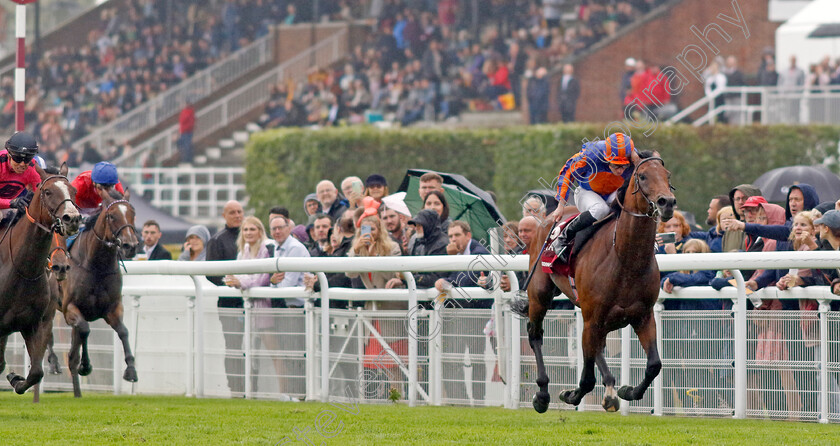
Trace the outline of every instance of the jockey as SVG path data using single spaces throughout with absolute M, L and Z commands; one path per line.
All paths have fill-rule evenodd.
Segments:
M 39 186 L 41 179 L 36 169 L 33 159 L 38 152 L 38 146 L 34 136 L 26 132 L 17 132 L 5 143 L 5 150 L 0 151 L 0 209 L 5 217 L 8 213 L 7 209 L 17 209 L 19 215 L 23 213 L 31 200 L 33 191 Z
M 577 181 L 579 186 L 574 192 L 575 203 L 581 214 L 568 224 L 552 246 L 559 260 L 564 263 L 569 262 L 567 250 L 576 233 L 608 215 L 610 210 L 609 203 L 615 200 L 617 191 L 631 174 L 629 167 L 631 154 L 636 152 L 633 142 L 629 136 L 621 133 L 614 133 L 607 140 L 584 143 L 582 150 L 568 160 L 559 174 L 556 198 L 559 204 L 553 215 L 553 220 L 558 223 L 562 218 L 564 205 L 568 200 L 573 182 Z
M 98 211 L 104 197 L 108 196 L 111 190 L 115 189 L 121 193 L 125 192 L 119 180 L 116 166 L 111 163 L 102 161 L 96 164 L 92 170 L 80 173 L 72 182 L 72 186 L 76 188 L 76 203 L 84 216 L 90 216 Z

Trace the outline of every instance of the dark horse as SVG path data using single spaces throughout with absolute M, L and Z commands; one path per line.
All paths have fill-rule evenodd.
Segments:
M 538 266 L 527 289 L 528 300 L 516 304 L 514 311 L 529 318 L 527 326 L 530 345 L 535 354 L 538 371 L 537 384 L 539 388 L 533 399 L 534 409 L 541 414 L 547 410 L 550 400 L 548 389 L 549 380 L 543 360 L 543 321 L 557 287 L 581 308 L 584 324 L 582 335 L 583 370 L 578 388 L 560 393 L 560 400 L 575 406 L 594 388 L 596 381 L 594 370 L 596 363 L 607 390 L 602 405 L 608 411 L 616 411 L 620 405 L 614 386 L 615 380 L 602 356 L 608 332 L 632 325 L 647 355 L 647 364 L 644 379 L 637 387 L 625 386 L 617 391 L 618 397 L 629 401 L 641 399 L 652 381 L 660 373 L 661 363 L 656 344 L 656 327 L 652 309 L 658 297 L 660 276 L 654 253 L 657 219 L 671 219 L 676 201 L 670 187 L 670 174 L 661 159 L 646 153 L 630 157 L 634 169 L 631 176 L 619 190 L 612 209 L 619 216 L 603 225 L 587 244 L 576 254 L 575 284 L 577 292 L 576 299 L 568 277 L 544 272 Z M 533 239 L 529 248 L 531 265 L 538 261 L 541 243 L 548 235 L 550 227 L 544 224 Z
M 117 333 L 123 345 L 126 365 L 123 378 L 131 383 L 137 381 L 134 359 L 129 346 L 128 331 L 122 321 L 123 310 L 122 299 L 122 277 L 119 270 L 120 258 L 129 259 L 134 256 L 138 241 L 134 226 L 135 212 L 133 207 L 128 201 L 128 192 L 124 197 L 115 190 L 101 202 L 103 208 L 92 228 L 82 232 L 70 249 L 72 264 L 67 279 L 62 285 L 63 294 L 62 307 L 66 323 L 72 327 L 72 338 L 68 361 L 72 379 L 75 397 L 81 397 L 79 375 L 88 376 L 92 371 L 87 345 L 90 328 L 88 322 L 103 318 Z
M 55 313 L 47 277 L 47 269 L 53 232 L 66 236 L 77 233 L 82 218 L 74 204 L 75 190 L 66 178 L 67 168 L 64 164 L 57 175 L 50 175 L 37 168 L 42 180 L 26 212 L 26 218 L 22 218 L 8 230 L 0 243 L 0 338 L 0 372 L 5 368 L 5 349 L 7 336 L 14 332 L 21 332 L 30 358 L 30 369 L 26 379 L 13 372 L 7 375 L 7 379 L 18 394 L 23 394 L 26 390 L 40 382 L 44 374 L 42 363 L 48 340 L 51 335 L 53 317 Z

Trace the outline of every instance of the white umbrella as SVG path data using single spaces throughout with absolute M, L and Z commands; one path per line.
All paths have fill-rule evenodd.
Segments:
M 388 208 L 393 210 L 410 218 L 412 215 L 407 205 L 405 204 L 404 199 L 406 195 L 406 192 L 398 192 L 384 197 L 383 196 L 382 201 Z

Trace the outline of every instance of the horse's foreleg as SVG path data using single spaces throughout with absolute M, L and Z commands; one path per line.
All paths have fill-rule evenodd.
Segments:
M 563 392 L 560 395 L 561 400 L 568 404 L 576 406 L 579 405 L 583 397 L 594 389 L 596 381 L 595 376 L 595 366 L 596 358 L 603 349 L 603 340 L 599 339 L 598 335 L 589 324 L 585 324 L 582 336 L 582 349 L 584 361 L 583 368 L 579 385 L 576 389 Z
M 0 373 L 4 370 L 6 365 L 5 355 L 6 345 L 7 347 L 8 336 L 2 336 L 4 337 L 0 337 Z
M 81 397 L 81 392 L 79 378 L 82 359 L 80 352 L 82 346 L 86 344 L 89 333 L 89 326 L 75 305 L 69 304 L 66 309 L 65 314 L 65 319 L 68 325 L 72 326 L 72 337 L 71 344 L 68 356 L 68 367 L 71 373 L 74 392 L 74 397 Z
M 34 330 L 26 332 L 21 332 L 24 339 L 28 354 L 30 358 L 30 370 L 25 378 L 13 372 L 8 374 L 7 378 L 17 394 L 23 394 L 31 387 L 37 384 L 42 380 L 44 373 L 42 363 L 46 348 L 47 336 L 52 327 L 52 319 L 41 322 Z
M 543 340 L 543 330 L 542 326 L 543 318 L 542 316 L 535 322 L 529 322 L 527 326 L 529 339 L 529 343 L 535 355 L 537 370 L 537 376 L 536 383 L 539 389 L 534 396 L 533 401 L 533 407 L 539 413 L 543 413 L 547 411 L 550 400 L 550 395 L 548 391 L 549 380 L 544 363 L 542 350 Z M 546 311 L 543 310 L 543 317 Z
M 118 335 L 123 345 L 126 367 L 124 374 L 123 379 L 129 382 L 138 382 L 137 373 L 135 367 L 135 359 L 131 352 L 129 341 L 129 333 L 122 321 L 123 306 L 120 302 L 116 308 L 105 317 L 106 322 L 113 328 Z
M 647 355 L 647 362 L 644 379 L 638 386 L 624 386 L 619 389 L 618 394 L 620 398 L 630 401 L 641 399 L 650 385 L 660 372 L 662 366 L 660 357 L 658 351 L 656 339 L 656 328 L 655 321 L 652 311 L 644 321 L 634 328 L 639 340 Z
M 599 371 L 603 379 L 603 383 L 606 389 L 602 403 L 602 407 L 609 412 L 616 412 L 620 407 L 620 400 L 617 396 L 615 388 L 615 377 L 611 372 L 603 355 L 603 349 L 596 356 L 595 361 Z

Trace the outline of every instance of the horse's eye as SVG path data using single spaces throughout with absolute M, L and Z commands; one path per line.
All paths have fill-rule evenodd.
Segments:
M 47 195 L 48 196 L 52 194 L 52 192 L 50 190 L 46 189 L 44 191 L 45 195 Z
M 646 176 L 642 174 L 642 175 L 639 176 L 639 178 L 641 181 L 645 181 L 646 180 Z

